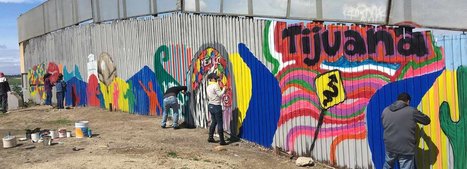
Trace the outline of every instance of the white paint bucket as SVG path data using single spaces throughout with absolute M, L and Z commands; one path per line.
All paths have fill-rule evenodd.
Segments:
M 50 135 L 51 139 L 56 139 L 58 137 L 58 133 L 56 131 L 52 130 L 49 131 L 49 137 Z
M 86 121 L 80 121 L 75 123 L 75 136 L 76 138 L 80 138 L 87 137 L 88 123 L 90 122 Z
M 68 131 L 67 130 L 66 135 L 68 138 L 71 137 L 71 131 Z
M 40 136 L 39 133 L 32 133 L 31 136 L 31 140 L 34 142 L 38 142 L 40 140 Z
M 14 136 L 7 136 L 3 138 L 3 148 L 11 148 L 16 146 L 16 137 Z
M 65 138 L 66 137 L 66 133 L 67 133 L 66 129 L 62 128 L 58 130 L 59 138 Z

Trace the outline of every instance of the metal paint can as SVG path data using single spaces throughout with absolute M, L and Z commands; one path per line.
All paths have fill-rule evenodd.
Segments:
M 51 136 L 45 135 L 47 136 L 43 136 L 43 144 L 46 146 L 50 146 L 52 142 L 52 140 Z
M 67 131 L 66 133 L 66 137 L 69 137 L 67 138 L 71 137 L 71 131 Z

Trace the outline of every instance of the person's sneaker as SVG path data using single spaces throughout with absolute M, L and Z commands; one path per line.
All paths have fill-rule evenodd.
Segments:
M 229 145 L 224 141 L 222 141 L 218 144 L 223 145 Z
M 173 129 L 176 130 L 181 128 L 178 126 L 174 126 Z
M 215 143 L 215 142 L 214 138 L 209 138 L 208 141 L 210 143 Z
M 161 126 L 161 128 L 165 129 L 167 127 L 165 126 Z

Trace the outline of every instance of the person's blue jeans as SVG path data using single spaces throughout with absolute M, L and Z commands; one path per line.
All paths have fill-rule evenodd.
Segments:
M 385 163 L 383 167 L 383 169 L 393 169 L 394 167 L 396 162 L 399 163 L 399 168 L 402 169 L 414 169 L 414 155 L 402 155 L 389 152 L 386 151 Z
M 178 127 L 178 123 L 179 109 L 178 99 L 174 96 L 169 96 L 171 97 L 164 98 L 163 103 L 163 110 L 164 108 L 161 125 L 163 127 L 167 126 L 166 125 L 167 117 L 171 108 L 173 111 L 172 120 L 173 118 L 173 123 L 172 127 Z
M 52 91 L 46 91 L 46 96 L 45 105 L 52 105 Z
M 58 92 L 56 93 L 57 97 L 57 108 L 59 109 L 63 109 L 64 107 L 64 102 L 63 104 L 64 96 L 64 92 Z
M 209 130 L 209 139 L 212 139 L 217 124 L 218 133 L 222 143 L 223 141 L 224 143 L 223 133 L 224 129 L 223 128 L 223 116 L 222 107 L 223 106 L 219 105 L 208 104 L 208 111 L 210 112 L 211 116 L 211 124 Z

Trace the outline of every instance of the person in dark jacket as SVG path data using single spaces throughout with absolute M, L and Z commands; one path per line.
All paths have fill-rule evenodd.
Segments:
M 63 102 L 65 94 L 66 88 L 66 83 L 63 79 L 63 75 L 61 74 L 59 74 L 58 79 L 55 85 L 56 87 L 56 91 L 57 107 L 58 109 L 62 109 L 64 108 L 64 104 Z
M 430 118 L 415 108 L 409 106 L 411 98 L 409 94 L 405 93 L 401 93 L 398 97 L 397 101 L 384 109 L 381 117 L 384 130 L 384 140 L 386 151 L 385 163 L 383 167 L 385 169 L 390 169 L 394 168 L 395 162 L 398 162 L 401 169 L 414 169 L 414 158 L 416 147 L 416 142 L 415 131 L 418 126 L 417 123 L 425 125 L 430 124 Z
M 172 87 L 168 89 L 167 90 L 164 94 L 163 107 L 163 115 L 161 125 L 162 128 L 166 128 L 167 115 L 168 115 L 170 109 L 174 110 L 173 111 L 173 113 L 172 120 L 173 118 L 173 123 L 172 127 L 175 129 L 179 129 L 178 123 L 179 109 L 180 105 L 179 105 L 177 97 L 180 92 L 184 93 L 183 94 L 187 91 L 187 87 L 185 86 L 175 86 L 177 87 Z
M 8 92 L 10 92 L 11 91 L 10 86 L 7 80 L 4 76 L 3 72 L 0 72 L 0 102 L 2 106 L 2 113 L 6 113 L 8 108 Z
M 52 89 L 53 85 L 50 80 L 50 78 L 51 74 L 47 73 L 44 76 L 44 89 L 46 93 L 46 96 L 45 105 L 52 105 Z

